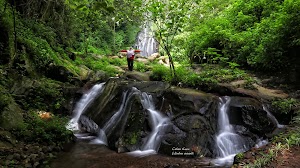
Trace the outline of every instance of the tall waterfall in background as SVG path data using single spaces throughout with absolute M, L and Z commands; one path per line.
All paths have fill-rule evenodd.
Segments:
M 97 84 L 92 87 L 87 93 L 83 95 L 79 102 L 78 101 L 73 111 L 73 117 L 69 122 L 66 127 L 67 129 L 75 131 L 79 130 L 78 125 L 78 121 L 81 115 L 92 101 L 94 100 L 96 96 L 102 93 L 104 87 L 104 83 L 100 83 L 102 84 Z
M 152 54 L 157 52 L 157 46 L 158 44 L 154 37 L 154 32 L 151 31 L 150 24 L 148 23 L 146 23 L 142 31 L 139 32 L 136 40 L 136 44 L 137 48 L 141 50 L 141 55 L 144 56 L 150 56 Z
M 234 130 L 232 125 L 229 123 L 228 112 L 228 107 L 230 103 L 230 97 L 222 97 L 224 98 L 220 98 L 220 101 L 218 115 L 218 127 L 219 131 L 217 136 L 216 139 L 216 145 L 218 152 L 218 159 L 214 160 L 216 165 L 224 166 L 228 166 L 232 165 L 234 157 L 237 153 L 243 152 L 247 150 L 246 143 L 244 139 L 240 135 L 236 134 Z

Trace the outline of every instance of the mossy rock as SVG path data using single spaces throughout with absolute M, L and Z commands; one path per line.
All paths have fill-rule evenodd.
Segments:
M 0 129 L 0 149 L 3 148 L 10 148 L 14 145 L 16 144 L 16 140 L 14 136 L 12 136 L 12 134 L 10 132 L 2 130 L 2 132 Z
M 23 117 L 21 108 L 13 101 L 9 104 L 8 104 L 0 114 L 0 127 L 1 127 L 5 129 L 11 130 L 15 128 L 19 128 L 23 123 Z

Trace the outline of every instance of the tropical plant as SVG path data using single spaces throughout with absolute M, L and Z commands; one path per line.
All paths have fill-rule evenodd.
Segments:
M 178 32 L 182 31 L 188 18 L 188 12 L 191 6 L 192 6 L 192 2 L 187 0 L 176 0 L 172 1 L 164 0 L 150 0 L 146 2 L 146 7 L 145 14 L 148 18 L 150 22 L 154 23 L 156 36 L 160 45 L 164 50 L 169 57 L 171 74 L 176 78 L 175 65 L 174 67 L 173 55 L 172 57 L 171 52 L 173 45 L 173 41 Z

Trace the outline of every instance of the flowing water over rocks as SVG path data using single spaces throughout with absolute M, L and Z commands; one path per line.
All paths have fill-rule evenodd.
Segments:
M 216 138 L 216 144 L 218 152 L 217 156 L 220 157 L 213 162 L 217 165 L 224 166 L 231 166 L 233 162 L 235 154 L 246 151 L 249 147 L 246 142 L 244 138 L 236 133 L 233 127 L 229 122 L 228 112 L 229 108 L 230 98 L 228 97 L 223 97 L 225 98 L 220 98 L 219 113 L 218 121 L 219 125 L 219 132 Z
M 132 160 L 132 164 L 126 165 L 136 167 L 147 167 L 154 158 L 162 158 L 157 164 L 166 164 L 163 167 L 173 166 L 168 163 L 177 163 L 173 158 L 182 158 L 182 161 L 198 167 L 213 165 L 222 167 L 231 165 L 235 154 L 245 151 L 256 145 L 258 146 L 266 142 L 262 137 L 272 134 L 278 125 L 270 115 L 271 113 L 267 111 L 263 108 L 262 103 L 255 99 L 246 97 L 220 97 L 196 90 L 171 86 L 167 83 L 151 81 L 145 82 L 129 81 L 115 78 L 109 80 L 100 87 L 98 94 L 94 94 L 87 102 L 84 95 L 79 104 L 85 100 L 88 104 L 79 106 L 84 110 L 74 110 L 81 113 L 78 122 L 79 128 L 82 132 L 78 135 L 79 139 L 95 144 L 89 144 L 81 142 L 75 145 L 71 152 L 80 154 L 83 160 L 78 161 L 93 167 L 93 163 L 95 163 L 94 167 L 102 167 L 96 164 L 104 163 L 108 164 L 112 156 L 119 158 L 120 166 L 122 161 L 127 159 Z M 79 145 L 80 144 L 88 148 L 92 148 L 91 152 L 82 149 Z M 59 160 L 53 165 L 60 165 Z M 83 158 L 89 158 L 85 163 Z M 105 156 L 98 157 L 104 152 Z M 143 157 L 143 161 L 139 160 L 140 157 Z M 73 159 L 66 156 L 67 159 L 74 160 Z M 104 143 L 107 147 L 100 145 Z M 183 165 L 187 165 L 182 163 L 177 164 Z M 213 160 L 210 158 L 218 158 Z
M 73 117 L 69 122 L 67 125 L 67 129 L 72 130 L 79 130 L 78 126 L 78 122 L 80 117 L 85 110 L 88 105 L 94 100 L 96 96 L 101 94 L 103 87 L 104 83 L 100 83 L 102 84 L 97 84 L 92 87 L 88 93 L 84 94 L 80 100 L 76 105 L 73 112 Z

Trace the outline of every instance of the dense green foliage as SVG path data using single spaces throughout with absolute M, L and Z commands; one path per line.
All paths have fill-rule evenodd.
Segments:
M 155 33 L 161 48 L 164 50 L 170 61 L 170 66 L 171 74 L 176 78 L 175 68 L 172 53 L 172 49 L 174 45 L 173 43 L 174 39 L 178 32 L 182 31 L 185 24 L 188 19 L 187 13 L 191 6 L 191 1 L 183 0 L 170 1 L 166 0 L 150 0 L 146 2 L 146 9 L 145 13 L 149 18 L 149 22 L 154 23 L 155 28 Z
M 18 140 L 28 143 L 37 143 L 54 144 L 69 141 L 72 136 L 71 132 L 66 130 L 65 126 L 67 119 L 62 115 L 67 115 L 67 105 L 73 93 L 65 90 L 65 88 L 75 88 L 82 84 L 82 81 L 89 79 L 93 75 L 101 76 L 93 80 L 103 80 L 108 77 L 113 76 L 119 73 L 113 65 L 126 65 L 125 60 L 117 59 L 113 60 L 101 55 L 110 55 L 115 54 L 119 50 L 134 44 L 136 35 L 139 30 L 142 16 L 139 9 L 142 4 L 141 0 L 130 1 L 126 0 L 116 1 L 98 1 L 94 0 L 76 1 L 61 0 L 53 1 L 24 0 L 16 1 L 0 0 L 0 105 L 0 119 L 3 120 L 3 111 L 8 113 L 12 110 L 17 109 L 21 114 L 20 123 L 11 127 Z M 40 110 L 50 112 L 54 114 L 50 120 L 43 120 L 35 113 Z
M 270 0 L 253 0 L 249 1 L 235 0 L 235 1 L 224 3 L 220 3 L 220 7 L 214 8 L 219 10 L 212 15 L 206 11 L 196 11 L 203 15 L 199 22 L 188 28 L 191 32 L 187 39 L 189 40 L 184 47 L 187 48 L 187 53 L 190 58 L 197 57 L 203 57 L 204 53 L 210 48 L 215 48 L 219 50 L 219 54 L 228 59 L 228 61 L 235 62 L 243 66 L 249 66 L 259 70 L 275 70 L 291 68 L 295 68 L 297 65 L 295 61 L 299 60 L 296 54 L 300 50 L 300 45 L 299 41 L 300 37 L 299 31 L 300 19 L 299 14 L 300 6 L 299 1 L 295 0 L 274 1 Z M 193 13 L 193 17 L 200 17 L 198 13 Z M 201 6 L 201 3 L 197 5 Z M 192 20 L 197 20 L 196 18 Z
M 207 88 L 208 89 L 220 82 L 230 82 L 234 80 L 240 79 L 242 80 L 243 79 L 252 82 L 251 80 L 252 78 L 246 74 L 243 70 L 241 70 L 234 68 L 235 69 L 222 68 L 221 66 L 211 65 L 210 65 L 205 64 L 200 67 L 201 71 L 195 71 L 195 70 L 188 67 L 181 66 L 177 68 L 176 72 L 178 76 L 174 81 L 174 79 L 170 73 L 168 72 L 168 68 L 162 65 L 155 65 L 153 68 L 151 78 L 154 80 L 161 80 L 176 84 L 180 83 L 181 86 L 197 88 L 199 87 L 203 89 Z
M 272 107 L 273 105 L 276 110 L 277 108 L 279 112 L 280 111 L 282 113 L 286 114 L 290 112 L 292 108 L 293 107 L 297 104 L 297 100 L 292 98 L 288 99 L 279 99 L 272 101 Z
M 61 143 L 68 142 L 71 140 L 72 136 L 72 132 L 68 130 L 65 129 L 65 124 L 67 123 L 68 119 L 63 117 L 51 116 L 53 117 L 47 120 L 41 119 L 36 112 L 30 112 L 26 115 L 25 120 L 25 122 L 23 126 L 14 132 L 17 137 L 28 142 L 37 142 L 41 143 L 50 144 L 57 142 Z
M 246 80 L 245 88 L 254 87 L 250 84 L 257 82 L 243 70 L 249 68 L 264 72 L 269 71 L 273 72 L 282 70 L 286 72 L 290 69 L 295 72 L 299 71 L 300 33 L 300 0 L 294 0 L 201 0 L 150 0 L 146 1 L 138 0 L 60 0 L 53 1 L 27 0 L 12 1 L 0 0 L 0 115 L 8 105 L 13 103 L 22 108 L 25 118 L 24 125 L 15 131 L 16 136 L 28 142 L 52 142 L 69 140 L 70 132 L 66 131 L 64 126 L 66 119 L 58 115 L 62 110 L 64 104 L 69 103 L 63 89 L 68 87 L 72 88 L 81 87 L 86 81 L 98 82 L 113 76 L 120 76 L 124 71 L 121 67 L 127 67 L 126 59 L 118 58 L 110 59 L 108 55 L 116 55 L 119 50 L 135 44 L 136 36 L 145 20 L 153 23 L 152 28 L 160 45 L 161 53 L 165 53 L 169 57 L 170 67 L 158 65 L 156 61 L 149 63 L 135 62 L 134 69 L 141 72 L 152 71 L 151 79 L 166 81 L 175 85 L 209 90 L 219 83 L 228 83 L 235 80 Z M 272 101 L 272 105 L 283 113 L 289 113 L 296 102 L 294 99 Z M 41 110 L 49 111 L 55 114 L 51 120 L 46 121 L 39 118 L 35 112 Z M 299 145 L 299 131 L 285 139 L 290 144 Z M 130 143 L 135 145 L 137 135 L 133 133 Z M 203 57 L 207 58 L 207 64 L 203 64 Z M 202 64 L 194 67 L 194 62 Z

